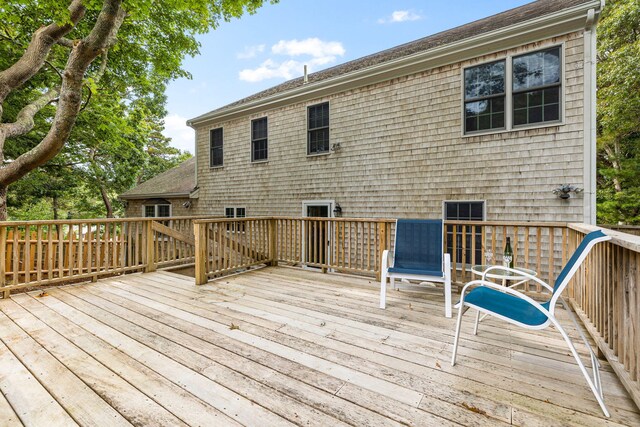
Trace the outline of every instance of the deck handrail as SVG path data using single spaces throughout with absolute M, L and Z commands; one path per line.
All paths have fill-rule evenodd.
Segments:
M 592 225 L 572 223 L 568 224 L 571 249 L 575 248 L 587 233 L 600 229 L 613 238 L 595 247 L 575 275 L 568 289 L 570 303 L 580 318 L 597 345 L 601 355 L 607 359 L 636 404 L 640 406 L 640 236 L 633 235 Z

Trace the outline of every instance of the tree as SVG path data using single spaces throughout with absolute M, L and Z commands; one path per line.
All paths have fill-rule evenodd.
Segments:
M 60 0 L 25 0 L 0 3 L 0 38 L 3 42 L 0 60 L 0 201 L 0 220 L 7 219 L 7 188 L 28 173 L 52 159 L 60 152 L 71 135 L 79 114 L 102 87 L 127 96 L 130 102 L 148 93 L 157 93 L 169 79 L 188 75 L 181 67 L 183 56 L 197 54 L 199 46 L 194 36 L 216 27 L 220 21 L 255 12 L 265 0 L 127 0 L 71 0 L 66 8 L 60 8 Z M 44 133 L 31 138 L 31 146 L 17 137 L 30 135 L 36 124 L 36 115 L 49 109 L 51 113 Z M 17 140 L 13 147 L 7 146 Z
M 640 2 L 636 0 L 609 0 L 604 10 L 603 15 L 598 27 L 598 84 L 597 107 L 598 167 L 598 223 L 615 223 L 640 224 Z

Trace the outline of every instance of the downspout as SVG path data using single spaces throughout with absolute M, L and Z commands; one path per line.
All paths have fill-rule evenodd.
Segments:
M 187 120 L 186 124 L 193 129 L 194 129 L 194 145 L 195 167 L 195 172 L 194 170 L 195 178 L 195 186 L 194 188 L 199 188 L 198 181 L 198 145 L 197 130 L 194 126 L 190 120 Z M 194 190 L 193 188 L 189 191 L 193 192 Z
M 584 176 L 583 223 L 596 225 L 596 145 L 597 141 L 596 130 L 596 57 L 597 53 L 596 38 L 596 32 L 597 20 L 599 16 L 594 9 L 590 9 L 587 14 L 584 35 L 584 106 L 583 110 L 584 130 Z M 604 6 L 604 0 L 601 0 L 600 14 Z

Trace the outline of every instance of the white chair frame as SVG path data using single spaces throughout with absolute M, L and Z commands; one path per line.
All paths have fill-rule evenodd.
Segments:
M 568 282 L 573 276 L 595 244 L 602 241 L 610 240 L 612 238 L 608 236 L 601 238 L 595 239 L 588 245 L 572 267 L 561 284 L 562 288 L 554 293 L 554 288 L 537 277 L 517 270 L 501 266 L 490 267 L 485 273 L 493 268 L 511 271 L 539 284 L 553 294 L 550 301 L 549 310 L 545 309 L 542 305 L 528 296 L 514 289 L 515 286 L 524 284 L 526 281 L 508 288 L 482 279 L 469 282 L 462 289 L 460 302 L 455 307 L 459 309 L 451 361 L 451 365 L 455 366 L 462 319 L 463 314 L 470 308 L 476 309 L 476 314 L 473 334 L 477 335 L 481 312 L 501 319 L 508 322 L 527 329 L 536 330 L 544 329 L 551 324 L 559 331 L 565 341 L 578 365 L 587 383 L 599 404 L 605 416 L 610 418 L 610 414 L 604 403 L 604 398 L 599 369 L 601 365 L 578 324 L 572 311 L 560 295 L 566 286 L 564 282 Z M 485 286 L 511 295 L 526 301 L 546 316 L 547 320 L 540 325 L 533 326 L 524 324 L 472 304 L 464 303 L 465 296 L 471 287 L 479 285 Z M 576 349 L 568 335 L 554 315 L 556 302 L 559 300 L 569 315 L 585 345 L 589 350 L 592 367 L 592 378 L 589 374 Z
M 389 279 L 391 285 L 395 290 L 395 279 L 402 279 L 426 282 L 444 283 L 445 309 L 445 315 L 448 319 L 452 317 L 451 277 L 451 265 L 450 256 L 447 252 L 443 254 L 443 277 L 436 276 L 398 273 L 391 273 L 387 270 L 393 266 L 394 259 L 392 253 L 388 250 L 384 250 L 382 256 L 381 270 L 380 307 L 383 310 L 386 306 L 386 289 L 387 279 Z

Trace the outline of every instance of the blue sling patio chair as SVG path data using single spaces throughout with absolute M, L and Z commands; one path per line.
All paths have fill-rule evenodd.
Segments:
M 394 253 L 390 254 L 386 249 L 382 255 L 380 303 L 380 308 L 386 308 L 386 292 L 387 278 L 389 278 L 392 287 L 395 287 L 394 279 L 404 279 L 425 282 L 433 282 L 444 283 L 445 305 L 445 317 L 451 317 L 451 266 L 449 254 L 443 254 L 443 224 L 442 220 L 397 219 L 396 223 Z
M 553 287 L 534 276 L 520 271 L 500 266 L 495 268 L 512 271 L 539 284 L 551 293 L 550 299 L 545 302 L 538 302 L 511 287 L 506 287 L 481 279 L 467 283 L 462 290 L 460 302 L 455 306 L 459 308 L 451 364 L 455 365 L 462 318 L 463 314 L 470 308 L 477 310 L 473 334 L 477 335 L 480 312 L 493 316 L 526 329 L 537 330 L 553 325 L 561 334 L 569 348 L 597 401 L 606 417 L 610 416 L 604 403 L 602 386 L 598 369 L 600 365 L 594 353 L 571 311 L 561 296 L 563 291 L 595 244 L 612 239 L 601 231 L 597 230 L 586 235 L 558 276 Z M 555 317 L 555 306 L 559 299 L 571 318 L 590 353 L 593 375 L 593 379 L 588 373 L 570 338 Z

